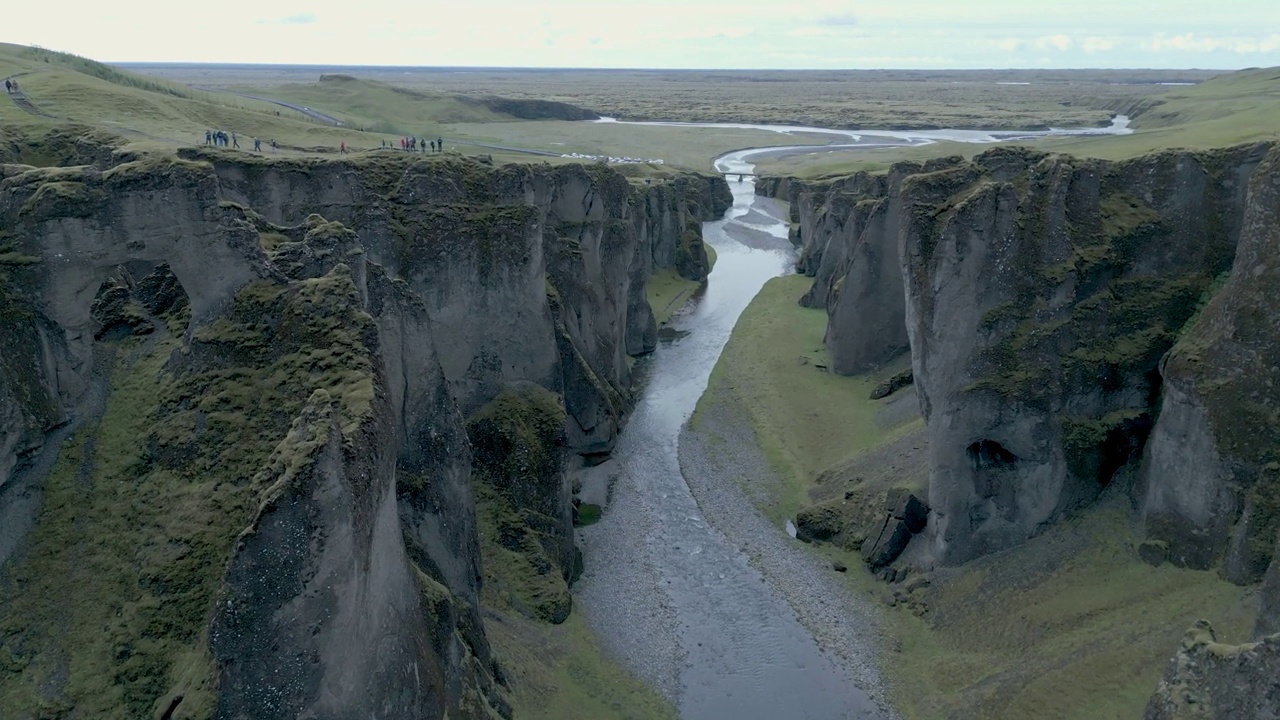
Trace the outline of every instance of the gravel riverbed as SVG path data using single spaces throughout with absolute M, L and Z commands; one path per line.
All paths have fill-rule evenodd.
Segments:
M 715 248 L 718 260 L 705 290 L 673 317 L 659 348 L 637 368 L 646 376 L 639 402 L 609 461 L 578 473 L 582 500 L 606 505 L 601 522 L 578 531 L 586 568 L 575 588 L 575 604 L 604 647 L 628 669 L 674 702 L 683 720 L 823 720 L 885 718 L 882 686 L 875 672 L 873 613 L 847 590 L 822 558 L 811 556 L 761 516 L 736 483 L 738 471 L 765 466 L 744 417 L 729 410 L 711 422 L 748 428 L 711 453 L 683 430 L 742 311 L 769 279 L 790 272 L 795 259 L 782 204 L 754 195 L 752 183 L 731 183 L 736 202 L 724 221 L 704 224 L 704 240 Z M 718 454 L 724 448 L 734 455 L 732 466 Z M 681 472 L 681 454 L 692 478 Z
M 767 489 L 778 481 L 761 449 L 744 411 L 729 390 L 705 401 L 695 427 L 687 423 L 680 434 L 679 459 L 682 473 L 705 518 L 736 547 L 783 597 L 823 651 L 834 658 L 878 705 L 885 718 L 896 717 L 886 701 L 884 684 L 876 663 L 877 654 L 884 646 L 880 612 L 871 600 L 855 592 L 827 559 L 813 552 L 764 517 L 755 503 L 768 502 Z

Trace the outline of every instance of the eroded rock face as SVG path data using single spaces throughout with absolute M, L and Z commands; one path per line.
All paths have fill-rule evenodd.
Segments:
M 1250 146 L 1204 154 L 1166 153 L 1118 163 L 1051 157 L 1003 149 L 979 155 L 972 164 L 910 178 L 903 184 L 902 258 L 916 389 L 932 436 L 930 499 L 935 556 L 951 564 L 1018 543 L 1096 495 L 1119 467 L 1139 458 L 1150 429 L 1160 388 L 1157 366 L 1218 276 L 1228 270 L 1241 232 L 1249 178 L 1269 148 Z
M 441 361 L 465 414 L 493 399 L 505 384 L 528 379 L 565 395 L 570 419 L 568 447 L 584 454 L 610 451 L 630 403 L 627 356 L 647 353 L 656 346 L 656 326 L 645 298 L 644 281 L 655 267 L 673 267 L 690 280 L 706 278 L 707 258 L 701 239 L 701 222 L 718 218 L 733 202 L 723 178 L 691 175 L 640 188 L 603 166 L 505 166 L 489 169 L 472 162 L 369 158 L 370 169 L 357 169 L 346 163 L 243 163 L 193 149 L 188 156 L 211 158 L 227 198 L 256 209 L 272 222 L 297 223 L 313 212 L 354 228 L 371 259 L 405 280 L 425 300 L 432 322 L 455 341 L 441 350 Z M 397 239 L 408 236 L 431 239 L 412 250 Z
M 802 233 L 798 271 L 815 278 L 813 286 L 801 300 L 803 306 L 825 308 L 830 318 L 824 341 L 832 354 L 832 370 L 839 374 L 854 374 L 871 370 L 909 349 L 905 318 L 905 302 L 898 248 L 899 225 L 902 217 L 900 190 L 904 179 L 915 174 L 935 171 L 958 164 L 960 158 L 944 158 L 923 163 L 897 163 L 885 174 L 859 173 L 845 179 L 805 187 L 796 194 L 795 205 Z
M 1169 561 L 1203 568 L 1228 555 L 1228 576 L 1241 582 L 1258 580 L 1270 560 L 1275 497 L 1272 449 L 1278 422 L 1260 409 L 1275 401 L 1274 310 L 1259 301 L 1260 288 L 1269 285 L 1277 202 L 1269 145 L 1252 145 L 1204 153 L 1168 152 L 1122 162 L 1084 160 L 998 147 L 966 163 L 951 158 L 926 165 L 899 164 L 886 173 L 785 190 L 795 196 L 803 241 L 800 268 L 816 280 L 802 302 L 828 309 L 827 339 L 839 372 L 865 372 L 909 342 L 916 389 L 931 436 L 930 533 L 935 558 L 954 564 L 1021 542 L 1095 496 L 1121 466 L 1143 462 L 1143 511 L 1152 538 L 1167 543 Z M 1254 444 L 1231 432 L 1225 407 L 1256 407 L 1250 423 L 1265 426 Z M 1229 275 L 1230 280 L 1193 329 L 1183 330 Z M 1206 400 L 1210 385 L 1223 402 Z M 1178 342 L 1166 365 L 1160 360 Z
M 1273 551 L 1273 560 L 1264 580 L 1261 593 L 1259 614 L 1254 633 L 1254 638 L 1259 638 L 1269 635 L 1280 633 L 1280 533 L 1277 534 L 1276 547 Z
M 608 449 L 630 403 L 626 354 L 651 349 L 643 284 L 654 264 L 679 258 L 705 274 L 697 215 L 724 209 L 716 183 L 693 180 L 687 202 L 678 187 L 650 193 L 604 168 L 491 168 L 460 162 L 239 163 L 222 156 L 216 161 L 144 160 L 108 168 L 8 169 L 0 183 L 0 323 L 9 346 L 0 361 L 0 485 L 43 453 L 55 427 L 71 421 L 76 429 L 42 486 L 51 499 L 3 569 L 21 581 L 0 590 L 0 654 L 14 660 L 0 679 L 7 689 L 0 715 L 51 705 L 107 719 L 156 715 L 237 717 L 509 717 L 480 619 L 481 554 L 472 477 L 472 447 L 463 418 L 515 386 L 556 403 L 552 468 L 531 481 L 487 476 L 522 516 L 564 587 L 577 565 L 561 453 Z M 91 684 L 71 683 L 53 672 L 66 663 L 90 668 Z M 106 388 L 105 416 L 87 412 L 91 388 Z M 53 595 L 71 598 L 65 611 L 46 605 Z
M 1195 322 L 1186 330 L 1160 367 L 1164 382 L 1162 405 L 1144 463 L 1145 492 L 1142 507 L 1148 537 L 1167 542 L 1173 562 L 1195 568 L 1207 568 L 1224 559 L 1227 578 L 1242 584 L 1260 581 L 1273 559 L 1273 544 L 1280 529 L 1280 421 L 1274 412 L 1280 397 L 1280 307 L 1273 298 L 1280 279 L 1280 152 L 1272 151 L 1251 175 L 1235 261 L 1221 290 L 1215 293 Z
M 1235 646 L 1218 643 L 1210 623 L 1199 621 L 1187 634 L 1180 650 L 1171 663 L 1146 709 L 1144 720 L 1214 720 L 1221 718 L 1260 720 L 1280 717 L 1280 636 L 1265 638 L 1258 642 Z

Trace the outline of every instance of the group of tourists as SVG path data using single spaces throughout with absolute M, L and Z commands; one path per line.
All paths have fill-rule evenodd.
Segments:
M 10 78 L 5 80 L 5 85 L 6 93 L 12 94 L 19 92 L 18 82 L 15 80 Z
M 422 153 L 426 153 L 429 144 L 432 153 L 443 151 L 443 139 L 439 138 L 429 141 L 423 138 L 411 137 L 402 137 L 400 140 L 401 149 L 408 152 L 418 152 L 420 148 Z M 381 144 L 382 148 L 394 147 L 384 139 Z
M 239 149 L 238 136 L 235 132 L 227 133 L 220 130 L 206 130 L 204 144 L 206 145 Z M 255 136 L 252 140 L 254 152 L 262 152 L 262 141 Z M 272 152 L 279 153 L 279 147 L 278 143 L 273 138 L 269 143 Z M 343 151 L 345 152 L 345 143 Z
M 207 130 L 205 136 L 205 145 L 211 145 L 225 147 L 239 148 L 237 135 L 233 132 L 229 134 L 220 130 Z

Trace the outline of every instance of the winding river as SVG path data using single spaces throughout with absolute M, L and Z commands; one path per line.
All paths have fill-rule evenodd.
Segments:
M 717 529 L 732 519 L 704 513 L 679 469 L 678 440 L 742 311 L 769 279 L 794 271 L 794 250 L 788 240 L 784 204 L 754 195 L 754 179 L 734 180 L 736 173 L 753 173 L 752 159 L 770 155 L 930 143 L 939 140 L 988 143 L 1031 136 L 1127 132 L 1127 118 L 1118 118 L 1111 128 L 1033 133 L 850 131 L 792 126 L 710 125 L 706 127 L 749 127 L 789 133 L 820 133 L 843 138 L 832 145 L 757 148 L 729 153 L 716 160 L 716 169 L 729 175 L 735 203 L 722 220 L 703 224 L 704 239 L 719 256 L 704 291 L 672 318 L 664 341 L 642 368 L 643 393 L 610 461 L 583 472 L 584 488 L 608 498 L 602 521 L 579 532 L 587 566 L 575 590 L 576 604 L 607 649 L 635 674 L 674 702 L 684 720 L 744 720 L 874 718 L 889 717 L 866 690 L 879 689 L 869 656 L 851 664 L 820 647 L 776 585 L 776 572 L 767 577 L 756 568 L 786 559 L 758 553 L 753 567 L 742 547 Z M 830 603 L 866 602 L 848 593 Z M 737 512 L 756 512 L 748 503 L 729 504 Z M 763 529 L 786 538 L 782 527 Z M 736 485 L 736 478 L 720 478 L 725 485 Z M 855 617 L 868 609 L 848 608 Z

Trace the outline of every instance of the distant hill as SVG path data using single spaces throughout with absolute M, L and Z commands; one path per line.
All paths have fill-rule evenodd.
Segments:
M 5 137 L 5 156 L 15 156 L 21 148 L 18 138 L 33 136 L 24 129 L 64 125 L 89 126 L 135 142 L 167 146 L 200 144 L 207 129 L 236 132 L 242 148 L 248 148 L 254 135 L 266 142 L 274 138 L 284 146 L 337 148 L 341 142 L 354 143 L 360 134 L 328 126 L 287 108 L 222 92 L 209 92 L 131 72 L 71 54 L 11 44 L 0 44 L 0 77 L 17 81 L 23 93 L 23 104 L 0 97 L 0 133 Z
M 425 125 L 524 120 L 587 120 L 599 118 L 597 113 L 571 104 L 547 100 L 502 98 L 493 96 L 473 97 L 411 89 L 343 74 L 324 74 L 316 83 L 280 85 L 254 93 L 313 108 L 343 120 L 350 126 L 391 133 L 421 134 Z
M 1129 136 L 1073 138 L 1048 142 L 1043 145 L 1062 152 L 1109 158 L 1129 157 L 1166 148 L 1208 149 L 1246 142 L 1279 139 L 1280 132 L 1280 67 L 1250 69 L 1221 74 L 1194 86 L 1176 87 L 1165 93 L 1144 98 L 1124 106 L 1117 105 L 1110 109 L 1130 115 L 1135 132 Z
M 379 148 L 382 139 L 375 134 L 428 136 L 450 134 L 441 126 L 453 123 L 483 123 L 549 119 L 578 120 L 598 118 L 594 112 L 566 103 L 535 99 L 512 99 L 493 96 L 471 97 L 409 89 L 341 74 L 322 75 L 315 83 L 286 85 L 258 91 L 206 90 L 108 65 L 86 58 L 42 48 L 0 43 L 0 77 L 17 81 L 24 95 L 0 98 L 0 161 L 82 157 L 130 144 L 170 148 L 203 143 L 205 131 L 218 130 L 236 134 L 241 150 L 249 150 L 255 137 L 261 140 L 265 151 L 274 139 L 286 150 L 335 154 L 343 143 L 354 149 Z M 98 139 L 90 149 L 76 150 L 74 139 L 91 130 L 120 137 L 120 142 Z M 34 138 L 60 138 L 46 148 Z M 64 128 L 51 136 L 45 131 L 52 127 Z M 297 105 L 298 109 L 276 104 L 276 100 Z M 337 128 L 325 116 L 343 121 Z

